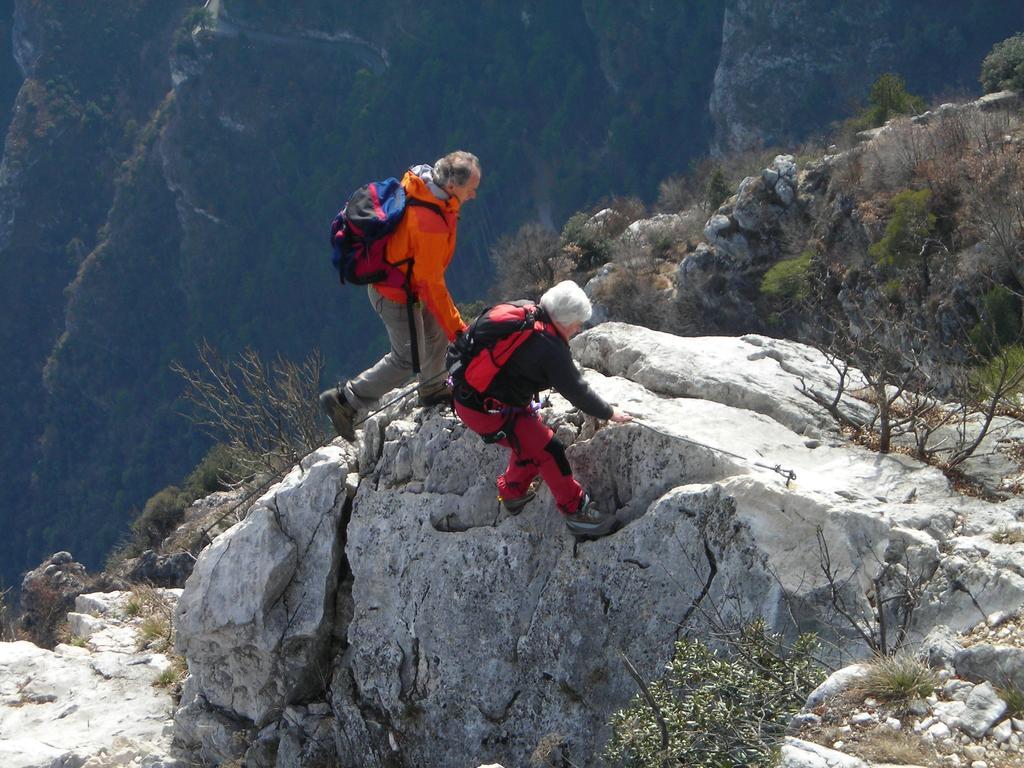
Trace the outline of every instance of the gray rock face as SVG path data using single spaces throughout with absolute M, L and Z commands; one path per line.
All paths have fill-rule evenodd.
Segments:
M 154 586 L 178 588 L 183 587 L 195 564 L 195 558 L 187 552 L 180 552 L 169 554 L 158 554 L 152 550 L 148 550 L 137 558 L 127 574 L 127 578 L 132 582 L 149 584 Z
M 989 680 L 994 680 L 1004 684 L 1009 683 L 1024 691 L 1024 649 L 991 645 L 987 643 L 982 643 L 961 650 L 955 654 L 954 663 L 957 675 L 965 679 L 978 682 Z
M 702 243 L 680 263 L 676 278 L 677 291 L 686 302 L 706 311 L 708 328 L 741 331 L 756 327 L 757 312 L 751 297 L 765 270 L 786 254 L 781 251 L 782 231 L 789 222 L 805 215 L 805 208 L 814 207 L 814 199 L 829 171 L 824 163 L 813 173 L 798 174 L 794 158 L 789 155 L 779 155 L 760 175 L 744 178 L 734 196 L 725 201 L 706 223 L 703 233 L 706 243 Z
M 224 534 L 202 553 L 179 601 L 176 618 L 178 649 L 188 658 L 194 693 L 211 704 L 262 726 L 293 700 L 323 689 L 334 611 L 334 598 L 342 552 L 338 529 L 346 499 L 346 477 L 355 464 L 352 449 L 331 446 L 315 452 L 253 506 L 247 518 Z
M 36 568 L 26 573 L 22 580 L 20 600 L 21 605 L 20 628 L 39 645 L 52 648 L 56 641 L 56 626 L 73 607 L 76 597 L 90 588 L 91 581 L 84 566 L 76 561 L 70 553 L 61 551 L 52 555 Z
M 975 738 L 983 737 L 989 730 L 1006 712 L 1007 704 L 1000 698 L 991 684 L 987 682 L 974 687 L 966 700 L 964 712 L 959 716 L 959 728 Z
M 573 350 L 597 392 L 638 417 L 630 424 L 601 426 L 553 394 L 542 412 L 563 442 L 578 477 L 602 508 L 616 512 L 626 526 L 613 536 L 574 547 L 545 487 L 520 515 L 509 517 L 495 498 L 494 480 L 506 461 L 504 449 L 485 445 L 447 412 L 394 405 L 365 423 L 358 453 L 334 447 L 263 500 L 246 521 L 222 536 L 203 554 L 183 595 L 178 627 L 192 672 L 178 729 L 207 754 L 228 760 L 231 739 L 243 741 L 255 766 L 276 748 L 295 766 L 323 759 L 367 766 L 461 766 L 489 761 L 522 766 L 544 737 L 558 738 L 574 764 L 593 764 L 608 735 L 607 719 L 637 692 L 618 655 L 625 652 L 645 677 L 658 677 L 678 636 L 708 637 L 712 622 L 761 615 L 779 632 L 817 630 L 856 653 L 843 626 L 827 615 L 830 590 L 820 570 L 825 546 L 849 611 L 867 615 L 874 578 L 887 596 L 908 570 L 920 577 L 926 606 L 908 630 L 919 641 L 946 609 L 954 632 L 977 621 L 971 595 L 949 589 L 950 573 L 965 577 L 991 559 L 965 547 L 958 531 L 980 524 L 993 504 L 955 495 L 939 472 L 899 455 L 881 456 L 844 444 L 824 412 L 796 390 L 801 381 L 827 390 L 836 373 L 820 354 L 801 345 L 759 337 L 685 339 L 611 322 L 574 338 Z M 291 546 L 272 510 L 308 533 L 336 509 L 347 480 L 357 485 L 344 533 L 345 557 L 336 602 L 329 585 L 331 550 Z M 318 639 L 332 630 L 338 642 L 325 667 L 325 702 L 299 681 L 324 660 Z M 973 594 L 987 612 L 1009 609 L 1017 594 L 1007 581 Z M 792 744 L 791 765 L 837 765 L 830 756 Z M 290 606 L 315 605 L 308 622 L 286 623 L 279 596 Z M 851 400 L 841 405 L 853 413 L 868 406 Z M 796 472 L 789 483 L 774 468 Z

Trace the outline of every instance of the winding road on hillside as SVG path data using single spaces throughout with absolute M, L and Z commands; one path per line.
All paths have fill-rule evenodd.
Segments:
M 334 50 L 341 49 L 350 53 L 362 64 L 378 75 L 386 70 L 389 64 L 387 51 L 368 42 L 348 32 L 279 34 L 262 31 L 238 22 L 228 17 L 223 0 L 207 0 L 205 7 L 212 19 L 209 31 L 215 35 L 225 37 L 236 37 L 244 35 L 248 40 L 273 45 L 300 46 L 306 48 L 326 48 Z

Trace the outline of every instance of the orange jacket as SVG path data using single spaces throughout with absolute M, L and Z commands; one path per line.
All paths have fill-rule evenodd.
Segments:
M 409 257 L 413 258 L 412 287 L 414 294 L 423 301 L 445 331 L 449 340 L 453 340 L 457 331 L 465 330 L 466 326 L 447 289 L 444 273 L 454 253 L 460 201 L 455 196 L 443 201 L 436 198 L 422 179 L 409 170 L 401 182 L 408 198 L 417 198 L 439 207 L 444 215 L 443 220 L 433 209 L 417 206 L 409 206 L 387 243 L 387 258 L 394 264 Z M 404 304 L 407 299 L 404 289 L 375 285 L 376 290 L 389 300 Z

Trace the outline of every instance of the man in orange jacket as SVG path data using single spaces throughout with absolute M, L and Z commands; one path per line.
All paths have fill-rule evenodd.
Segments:
M 354 424 L 358 409 L 369 409 L 386 393 L 405 382 L 414 372 L 414 350 L 411 326 L 416 325 L 416 344 L 420 365 L 419 405 L 428 406 L 446 401 L 450 395 L 446 385 L 445 354 L 448 345 L 466 326 L 447 289 L 444 276 L 455 249 L 457 224 L 461 205 L 475 198 L 481 178 L 479 158 L 468 152 L 456 151 L 441 158 L 433 166 L 419 165 L 410 169 L 401 181 L 408 199 L 418 199 L 430 205 L 410 205 L 387 243 L 387 259 L 394 264 L 412 258 L 410 286 L 415 301 L 410 322 L 409 295 L 405 289 L 372 284 L 367 287 L 371 304 L 385 325 L 392 348 L 381 360 L 355 378 L 320 394 L 320 402 L 338 434 L 350 442 L 355 439 Z

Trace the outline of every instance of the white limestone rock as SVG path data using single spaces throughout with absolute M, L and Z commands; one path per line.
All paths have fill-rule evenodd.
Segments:
M 83 647 L 61 645 L 51 652 L 27 642 L 0 643 L 0 762 L 4 768 L 52 768 L 56 766 L 81 766 L 85 768 L 119 768 L 129 766 L 153 768 L 184 768 L 189 763 L 171 752 L 173 702 L 169 692 L 152 684 L 170 662 L 165 655 L 140 651 L 136 622 L 119 611 L 128 593 L 80 595 L 77 606 L 107 604 L 103 620 L 79 613 L 77 621 L 91 620 L 92 633 Z M 102 635 L 104 650 L 94 643 Z
M 808 697 L 804 706 L 804 711 L 808 711 L 830 701 L 850 687 L 853 683 L 864 678 L 870 669 L 866 664 L 854 664 L 842 668 L 829 675 Z
M 321 686 L 332 627 L 337 571 L 341 555 L 337 532 L 346 498 L 346 477 L 355 465 L 355 449 L 331 445 L 314 453 L 254 505 L 247 518 L 217 538 L 201 555 L 177 605 L 177 647 L 186 657 L 199 694 L 214 707 L 224 708 L 262 727 L 288 702 Z
M 869 768 L 868 764 L 856 757 L 818 744 L 791 737 L 787 737 L 784 741 L 780 750 L 779 768 Z
M 910 637 L 918 641 L 938 622 L 957 632 L 979 617 L 971 598 L 980 596 L 986 613 L 1006 609 L 1014 590 L 976 590 L 978 577 L 1012 585 L 1011 561 L 989 566 L 955 526 L 991 504 L 957 495 L 939 472 L 902 455 L 881 456 L 846 444 L 822 409 L 796 390 L 800 383 L 827 392 L 836 373 L 816 351 L 763 337 L 683 339 L 620 324 L 605 324 L 578 336 L 572 346 L 590 384 L 608 400 L 638 416 L 632 424 L 604 425 L 582 415 L 556 394 L 542 412 L 564 443 L 577 476 L 603 510 L 615 511 L 626 526 L 612 537 L 574 547 L 545 487 L 519 516 L 509 516 L 495 499 L 494 480 L 507 461 L 504 448 L 485 445 L 447 412 L 396 404 L 367 422 L 358 459 L 359 482 L 345 535 L 346 572 L 333 631 L 346 648 L 330 672 L 329 716 L 295 709 L 291 721 L 274 720 L 296 698 L 283 689 L 283 648 L 271 632 L 274 599 L 287 586 L 288 548 L 264 516 L 264 538 L 243 536 L 245 522 L 205 552 L 193 578 L 209 579 L 192 603 L 215 618 L 249 601 L 237 625 L 199 624 L 200 632 L 184 631 L 199 663 L 183 700 L 182 731 L 203 742 L 200 716 L 227 715 L 237 719 L 219 724 L 218 744 L 200 743 L 211 757 L 237 737 L 254 743 L 253 759 L 276 738 L 268 728 L 277 721 L 288 755 L 299 754 L 304 723 L 315 715 L 331 721 L 339 764 L 381 766 L 394 763 L 457 766 L 481 744 L 501 744 L 494 756 L 509 764 L 526 764 L 540 734 L 573 733 L 570 759 L 582 765 L 606 740 L 608 716 L 635 695 L 636 686 L 615 655 L 621 648 L 649 680 L 663 669 L 677 637 L 709 634 L 702 601 L 714 602 L 725 621 L 761 614 L 773 628 L 815 625 L 831 593 L 821 573 L 819 535 L 854 613 L 871 611 L 866 596 L 884 563 L 922 575 L 925 602 Z M 254 560 L 242 551 L 261 556 L 244 596 L 233 590 L 238 567 L 217 567 L 217 557 Z M 352 485 L 355 449 L 347 468 L 338 459 L 335 483 Z M 960 713 L 939 708 L 946 718 L 930 720 L 950 728 Z M 841 407 L 866 415 L 870 406 L 852 399 Z M 327 482 L 309 469 L 305 482 L 317 488 Z M 777 465 L 797 473 L 789 483 L 772 469 Z M 954 580 L 972 590 L 972 596 L 951 587 Z
M 988 732 L 990 728 L 1002 718 L 1006 711 L 1008 705 L 997 693 L 991 684 L 987 682 L 977 686 L 972 690 L 965 703 L 965 711 L 960 715 L 958 727 L 962 730 L 975 738 L 981 738 Z

